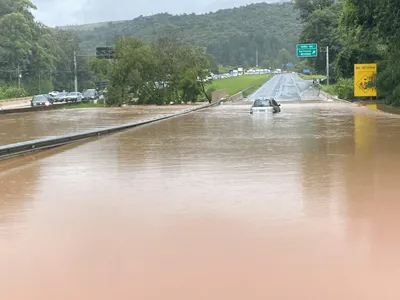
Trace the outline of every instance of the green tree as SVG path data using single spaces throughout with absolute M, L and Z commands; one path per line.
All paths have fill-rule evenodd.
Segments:
M 173 35 L 164 34 L 155 41 L 148 43 L 132 37 L 120 39 L 116 44 L 116 57 L 111 70 L 110 79 L 110 90 L 107 101 L 107 105 L 120 105 L 125 102 L 130 101 L 130 98 L 138 98 L 138 103 L 163 105 L 172 102 L 185 102 L 197 100 L 200 93 L 206 94 L 205 82 L 210 72 L 211 64 L 201 48 L 196 48 L 182 43 Z
M 321 10 L 334 5 L 335 4 L 335 0 L 293 0 L 294 6 L 295 9 L 300 11 L 300 16 L 303 22 L 308 22 L 313 13 L 317 10 Z
M 44 93 L 49 91 L 54 88 L 59 89 L 67 89 L 72 90 L 74 73 L 73 64 L 73 51 L 79 52 L 79 39 L 70 32 L 52 29 L 36 21 L 30 11 L 37 8 L 28 0 L 2 0 L 0 3 L 0 83 L 9 86 L 17 86 L 20 81 L 21 87 L 25 88 L 28 94 Z M 79 81 L 82 89 L 92 84 L 92 75 L 88 67 L 87 59 L 82 57 L 78 57 L 78 73 Z
M 340 4 L 333 4 L 333 1 L 325 0 L 317 1 L 306 0 L 302 1 L 296 1 L 296 7 L 302 12 L 304 25 L 300 37 L 300 43 L 317 43 L 320 50 L 329 46 L 330 58 L 331 63 L 330 68 L 333 68 L 334 62 L 341 48 L 338 40 L 336 31 L 339 23 L 339 16 L 338 12 L 341 8 Z M 320 51 L 318 57 L 308 59 L 308 63 L 315 73 L 324 74 L 326 69 L 326 56 L 324 52 Z

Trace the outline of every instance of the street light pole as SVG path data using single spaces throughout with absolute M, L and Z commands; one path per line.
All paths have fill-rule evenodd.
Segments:
M 256 68 L 258 68 L 258 47 L 256 50 Z
M 20 67 L 18 63 L 17 71 L 18 81 L 18 89 L 20 89 L 21 81 Z
M 326 49 L 326 69 L 327 81 L 327 85 L 331 84 L 329 82 L 329 46 L 327 46 Z
M 77 69 L 77 64 L 76 51 L 74 51 L 74 84 L 75 92 L 78 92 L 78 86 Z

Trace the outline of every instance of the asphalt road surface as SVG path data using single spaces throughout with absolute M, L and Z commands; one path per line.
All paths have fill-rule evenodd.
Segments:
M 286 73 L 288 74 L 281 74 L 275 75 L 272 79 L 267 82 L 259 89 L 254 93 L 248 97 L 246 101 L 253 101 L 259 97 L 263 97 L 274 98 L 278 101 L 288 101 L 311 100 L 320 100 L 318 97 L 318 91 L 312 90 L 312 80 L 303 80 L 296 74 Z

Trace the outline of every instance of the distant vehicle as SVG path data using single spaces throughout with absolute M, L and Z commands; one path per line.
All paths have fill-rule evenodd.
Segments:
M 280 106 L 273 98 L 271 100 L 266 98 L 260 98 L 255 100 L 251 108 L 250 113 L 250 114 L 257 113 L 277 113 L 281 111 Z
M 68 102 L 82 102 L 82 97 L 83 99 L 82 93 L 78 92 L 71 92 L 66 96 L 65 101 Z
M 65 101 L 67 96 L 68 96 L 68 92 L 59 92 L 54 98 L 54 102 L 61 102 Z
M 60 92 L 57 91 L 53 91 L 48 94 L 54 97 Z
M 54 101 L 54 97 L 52 95 L 48 94 L 44 94 L 44 95 L 53 105 Z
M 33 96 L 32 100 L 31 101 L 31 107 L 40 106 L 49 106 L 53 104 L 53 100 L 50 98 L 51 96 L 42 94 L 44 95 L 39 95 Z
M 99 98 L 99 94 L 97 90 L 95 89 L 87 89 L 89 90 L 84 91 L 82 100 L 84 101 L 95 100 Z

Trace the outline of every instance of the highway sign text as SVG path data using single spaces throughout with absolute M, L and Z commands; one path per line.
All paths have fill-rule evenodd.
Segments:
M 297 44 L 296 48 L 297 52 L 297 57 L 317 57 L 318 55 L 318 48 L 317 44 Z
M 377 91 L 375 86 L 371 85 L 375 80 L 377 71 L 377 64 L 354 64 L 354 97 L 377 97 Z

